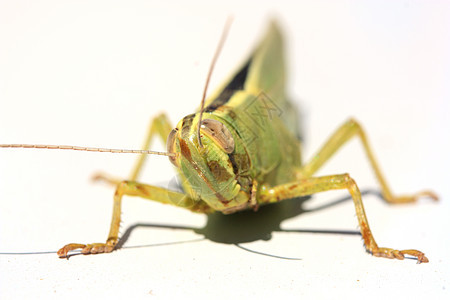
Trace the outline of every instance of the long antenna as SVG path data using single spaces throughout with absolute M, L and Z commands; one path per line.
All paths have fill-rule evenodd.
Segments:
M 163 152 L 146 150 L 139 150 L 117 149 L 100 148 L 90 147 L 77 146 L 59 145 L 53 145 L 31 144 L 0 144 L 0 148 L 27 148 L 36 149 L 67 150 L 82 151 L 95 152 L 118 153 L 122 153 L 145 154 L 150 154 L 166 156 L 176 156 L 176 154 L 174 153 Z
M 227 20 L 222 33 L 221 38 L 218 45 L 212 61 L 210 67 L 207 77 L 205 85 L 201 102 L 199 120 L 198 124 L 197 133 L 198 143 L 201 148 L 203 148 L 203 147 L 200 136 L 200 132 L 202 117 L 203 112 L 205 103 L 206 95 L 211 76 L 216 62 L 220 53 L 222 49 L 233 20 L 234 19 L 230 16 Z

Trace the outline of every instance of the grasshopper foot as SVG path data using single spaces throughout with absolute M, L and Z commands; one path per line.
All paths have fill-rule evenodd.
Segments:
M 92 182 L 102 182 L 110 185 L 117 186 L 117 184 L 118 184 L 123 181 L 123 180 L 113 176 L 106 174 L 102 172 L 98 172 L 94 174 L 93 175 L 91 178 Z
M 61 258 L 69 258 L 69 257 L 68 253 L 73 250 L 77 249 L 81 249 L 81 253 L 85 255 L 89 254 L 108 253 L 112 252 L 115 247 L 115 243 L 108 242 L 106 243 L 81 244 L 74 243 L 68 244 L 63 247 L 57 251 L 57 255 Z
M 394 203 L 408 203 L 415 202 L 420 198 L 429 198 L 435 201 L 438 201 L 438 196 L 434 192 L 427 190 L 426 191 L 422 191 L 412 195 L 399 196 L 395 197 L 386 198 L 387 202 Z
M 373 255 L 379 257 L 383 257 L 391 259 L 397 259 L 402 260 L 404 259 L 404 255 L 409 255 L 415 257 L 417 257 L 417 262 L 418 264 L 422 263 L 426 263 L 430 261 L 428 259 L 423 252 L 416 250 L 412 249 L 406 250 L 397 250 L 389 248 L 379 248 L 371 252 Z

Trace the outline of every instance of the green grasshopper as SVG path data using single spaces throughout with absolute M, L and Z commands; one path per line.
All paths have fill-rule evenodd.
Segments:
M 383 198 L 390 203 L 401 203 L 414 202 L 420 197 L 426 196 L 437 200 L 437 196 L 428 190 L 409 196 L 394 196 L 383 177 L 369 145 L 365 133 L 357 121 L 351 119 L 344 123 L 329 139 L 310 161 L 302 164 L 300 149 L 301 137 L 297 124 L 298 118 L 296 111 L 285 95 L 285 76 L 282 37 L 278 26 L 272 22 L 264 38 L 247 60 L 229 80 L 205 101 L 207 82 L 201 107 L 198 111 L 183 118 L 173 129 L 164 113 L 153 119 L 142 150 L 127 150 L 105 149 L 69 146 L 5 144 L 0 147 L 62 149 L 107 152 L 123 152 L 141 153 L 139 158 L 128 180 L 120 180 L 104 175 L 96 177 L 116 186 L 110 231 L 105 243 L 82 244 L 74 243 L 65 245 L 57 253 L 60 258 L 67 258 L 70 251 L 81 248 L 82 254 L 111 253 L 118 244 L 121 218 L 121 204 L 123 195 L 136 196 L 166 204 L 170 204 L 200 213 L 220 212 L 227 214 L 249 209 L 258 210 L 258 206 L 330 190 L 347 189 L 353 199 L 360 228 L 366 250 L 374 256 L 401 259 L 406 255 L 416 257 L 418 263 L 429 261 L 422 251 L 414 250 L 397 250 L 378 246 L 370 230 L 358 186 L 348 174 L 342 174 L 318 177 L 313 176 L 322 166 L 342 145 L 355 136 L 360 139 L 380 185 Z M 148 154 L 166 155 L 177 170 L 184 193 L 138 182 L 138 177 Z M 148 151 L 155 135 L 166 141 L 167 152 Z M 212 67 L 217 57 L 217 51 Z

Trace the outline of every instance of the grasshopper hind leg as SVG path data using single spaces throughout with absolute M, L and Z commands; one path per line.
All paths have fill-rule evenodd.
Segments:
M 260 194 L 260 203 L 267 203 L 278 202 L 287 199 L 310 195 L 315 193 L 341 189 L 347 189 L 353 200 L 360 229 L 366 250 L 375 256 L 403 260 L 405 255 L 409 255 L 417 258 L 417 263 L 428 262 L 428 258 L 421 251 L 412 249 L 404 250 L 397 250 L 389 248 L 378 247 L 370 229 L 362 201 L 360 192 L 354 180 L 347 174 L 334 175 L 319 177 L 314 177 L 303 179 L 293 182 L 276 186 L 270 189 L 262 190 Z
M 357 121 L 351 119 L 340 126 L 313 158 L 312 160 L 301 167 L 297 174 L 297 181 L 277 186 L 270 189 L 261 190 L 260 198 L 258 202 L 263 203 L 280 201 L 286 199 L 314 194 L 320 192 L 338 189 L 347 189 L 351 195 L 354 203 L 359 225 L 366 249 L 375 256 L 388 258 L 403 259 L 406 254 L 417 258 L 418 263 L 429 261 L 421 251 L 412 249 L 404 250 L 397 250 L 389 248 L 378 247 L 370 229 L 364 209 L 360 192 L 354 180 L 347 174 L 318 177 L 312 177 L 336 152 L 340 148 L 353 137 L 358 136 L 372 168 L 381 187 L 381 191 L 384 199 L 390 203 L 406 203 L 413 202 L 422 197 L 427 197 L 437 200 L 438 198 L 436 194 L 430 191 L 423 191 L 415 194 L 403 196 L 394 196 L 381 172 L 370 147 L 364 131 Z

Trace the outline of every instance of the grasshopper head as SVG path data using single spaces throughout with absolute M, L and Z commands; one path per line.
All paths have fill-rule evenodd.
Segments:
M 240 187 L 236 180 L 236 176 L 229 155 L 234 152 L 235 145 L 233 136 L 230 130 L 225 124 L 215 117 L 207 118 L 203 120 L 200 128 L 200 136 L 203 147 L 198 144 L 197 133 L 197 123 L 193 122 L 198 119 L 196 115 L 189 115 L 179 122 L 176 128 L 172 130 L 168 138 L 167 145 L 168 152 L 177 154 L 178 155 L 169 157 L 170 161 L 178 168 L 185 178 L 183 181 L 183 188 L 192 198 L 204 200 L 213 208 L 217 210 L 222 210 L 234 204 L 233 202 L 239 192 Z

